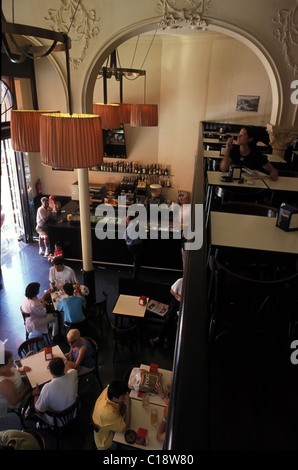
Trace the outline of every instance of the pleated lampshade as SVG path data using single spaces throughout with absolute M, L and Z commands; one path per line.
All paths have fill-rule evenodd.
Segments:
M 151 104 L 132 104 L 131 107 L 131 111 L 130 124 L 132 127 L 145 126 L 158 126 L 158 106 Z
M 130 123 L 131 110 L 131 106 L 133 105 L 126 103 L 117 103 L 120 107 L 120 122 L 124 124 L 125 123 Z
M 103 148 L 101 120 L 99 116 L 91 114 L 69 114 L 57 113 L 55 114 L 43 114 L 40 118 L 40 146 L 41 162 L 46 165 L 52 166 L 58 168 L 84 168 L 94 166 L 102 162 L 103 158 Z
M 101 117 L 102 125 L 102 129 L 119 129 L 121 121 L 120 109 L 120 105 L 118 104 L 93 103 L 93 113 Z
M 11 110 L 11 120 L 10 124 L 11 130 L 11 139 L 12 147 L 14 151 L 26 152 L 40 152 L 40 118 L 41 114 L 54 112 L 55 113 L 60 111 L 22 110 Z

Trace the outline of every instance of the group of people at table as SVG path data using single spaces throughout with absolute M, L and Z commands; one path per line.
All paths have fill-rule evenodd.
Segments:
M 41 387 L 31 387 L 25 374 L 31 371 L 29 366 L 24 366 L 17 368 L 13 367 L 13 357 L 11 351 L 5 350 L 4 364 L 0 366 L 0 417 L 6 416 L 7 412 L 17 409 L 26 411 L 28 417 L 42 423 L 41 427 L 53 426 L 54 422 L 50 412 L 57 411 L 64 411 L 75 403 L 78 397 L 78 389 L 79 377 L 92 371 L 92 365 L 90 361 L 90 369 L 80 365 L 80 359 L 75 360 L 73 353 L 84 348 L 88 350 L 88 341 L 81 337 L 79 330 L 71 330 L 68 334 L 67 338 L 71 347 L 70 353 L 66 354 L 66 360 L 60 356 L 52 358 L 49 362 L 48 368 L 52 378 Z M 94 432 L 94 440 L 97 450 L 118 449 L 118 443 L 113 441 L 117 432 L 123 433 L 131 427 L 131 405 L 130 390 L 127 383 L 114 379 L 101 393 L 96 401 L 92 415 L 92 425 Z M 9 446 L 12 441 L 15 449 L 38 449 L 36 442 L 32 441 L 32 436 L 23 435 L 23 439 L 18 435 L 18 431 L 9 430 L 0 432 L 0 446 Z M 160 382 L 156 382 L 155 392 L 164 400 L 163 417 L 156 431 L 156 440 L 162 442 L 165 437 L 169 397 Z M 86 352 L 85 359 L 90 354 Z M 167 389 L 171 388 L 169 382 Z

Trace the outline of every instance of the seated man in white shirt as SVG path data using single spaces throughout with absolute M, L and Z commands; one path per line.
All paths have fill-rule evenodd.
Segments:
M 38 416 L 40 418 L 48 424 L 53 425 L 53 420 L 51 416 L 47 415 L 46 411 L 64 411 L 76 401 L 78 394 L 78 377 L 76 369 L 70 369 L 66 371 L 67 367 L 65 367 L 64 360 L 60 357 L 54 357 L 49 363 L 49 369 L 52 376 L 51 381 L 45 384 L 40 391 L 38 386 L 33 389 L 32 394 L 34 398 L 34 406 Z
M 51 289 L 55 291 L 55 288 L 63 287 L 64 283 L 68 283 L 77 284 L 77 279 L 75 273 L 73 269 L 69 267 L 64 265 L 63 259 L 57 259 L 53 261 L 53 266 L 49 272 L 49 280 L 51 285 Z
M 53 259 L 53 267 L 50 268 L 49 274 L 50 288 L 42 297 L 43 301 L 51 302 L 51 293 L 62 288 L 66 283 L 77 284 L 77 280 L 76 275 L 73 269 L 69 267 L 64 265 L 64 261 L 60 258 Z

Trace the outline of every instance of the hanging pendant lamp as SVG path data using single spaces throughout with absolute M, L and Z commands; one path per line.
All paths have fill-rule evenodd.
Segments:
M 121 122 L 122 124 L 126 123 L 130 123 L 131 109 L 131 107 L 132 105 L 128 103 L 119 103 L 120 109 L 120 116 Z
M 41 161 L 43 164 L 58 168 L 65 168 L 69 169 L 76 168 L 82 168 L 94 166 L 102 162 L 103 158 L 103 148 L 101 118 L 97 115 L 89 114 L 74 114 L 60 113 L 52 114 L 42 114 L 40 118 L 40 147 Z
M 105 129 L 119 129 L 120 127 L 121 121 L 120 108 L 119 104 L 111 104 L 97 103 L 93 103 L 93 114 L 101 116 L 102 128 Z
M 11 119 L 10 123 L 11 131 L 11 141 L 12 147 L 14 151 L 25 152 L 40 152 L 40 118 L 41 114 L 46 113 L 56 113 L 60 111 L 30 110 L 11 110 Z
M 158 105 L 150 104 L 132 104 L 131 107 L 131 111 L 130 124 L 132 127 L 147 126 L 158 126 Z

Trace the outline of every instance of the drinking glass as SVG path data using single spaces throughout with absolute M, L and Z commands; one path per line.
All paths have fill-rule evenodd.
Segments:
M 151 413 L 151 423 L 153 426 L 157 425 L 158 421 L 158 412 L 157 408 L 152 408 Z
M 147 409 L 149 405 L 149 395 L 145 393 L 144 394 L 142 398 L 142 404 L 143 408 Z

